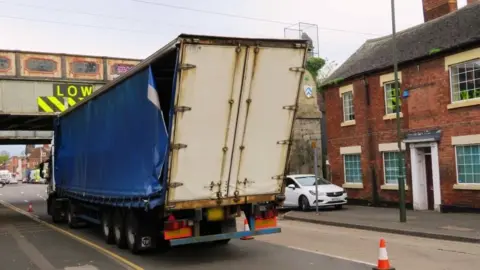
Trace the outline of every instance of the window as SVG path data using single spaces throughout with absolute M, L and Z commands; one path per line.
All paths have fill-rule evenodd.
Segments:
M 33 58 L 29 58 L 26 62 L 26 68 L 31 71 L 46 72 L 53 72 L 57 70 L 57 64 L 55 61 L 48 59 Z
M 401 177 L 405 180 L 405 161 L 404 154 L 405 153 L 396 151 L 397 152 L 383 152 L 384 166 L 384 170 L 385 184 L 389 185 L 398 185 L 398 178 Z M 399 168 L 398 163 L 399 157 L 402 161 L 401 172 L 399 172 Z
M 71 63 L 72 68 L 72 72 L 74 73 L 91 74 L 97 74 L 98 70 L 98 66 L 97 63 L 93 62 L 81 61 L 75 61 Z
M 458 183 L 463 184 L 480 184 L 480 145 L 466 145 L 462 146 L 456 146 L 457 166 L 457 175 Z
M 359 154 L 347 154 L 345 155 L 344 156 L 344 164 L 345 182 L 348 183 L 362 183 L 361 159 L 361 155 Z
M 5 57 L 0 57 L 0 70 L 8 70 L 10 67 L 10 62 L 9 58 Z
M 384 91 L 385 101 L 386 115 L 396 113 L 396 109 L 397 103 L 398 102 L 400 113 L 401 111 L 401 99 L 396 97 L 398 96 L 397 95 L 395 87 L 395 82 L 384 83 Z M 400 83 L 399 81 L 399 85 L 400 87 Z
M 450 77 L 452 97 L 452 102 L 474 99 L 480 98 L 480 60 L 476 60 L 470 61 L 450 66 Z
M 295 182 L 293 179 L 289 178 L 286 179 L 286 184 L 285 186 L 287 187 L 292 184 L 297 188 L 299 187 Z
M 353 103 L 353 93 L 354 92 L 350 91 L 342 94 L 343 106 L 343 120 L 344 122 L 347 121 L 355 120 L 354 110 Z

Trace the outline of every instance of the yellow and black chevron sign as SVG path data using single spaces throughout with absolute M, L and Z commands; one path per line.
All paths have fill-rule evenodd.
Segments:
M 37 97 L 37 101 L 38 109 L 39 112 L 45 112 L 49 113 L 58 112 L 62 112 L 69 108 L 74 106 L 84 98 L 59 97 L 51 96 L 39 96 L 41 97 Z

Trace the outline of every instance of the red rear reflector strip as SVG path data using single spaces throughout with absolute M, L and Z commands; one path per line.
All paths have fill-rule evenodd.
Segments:
M 164 233 L 164 239 L 167 240 L 183 238 L 187 238 L 192 236 L 192 229 L 191 227 L 187 227 L 185 228 L 181 228 L 177 230 L 169 231 L 165 230 Z
M 255 222 L 255 230 L 260 229 L 268 228 L 277 227 L 277 220 L 275 216 L 274 218 L 264 219 L 256 219 Z

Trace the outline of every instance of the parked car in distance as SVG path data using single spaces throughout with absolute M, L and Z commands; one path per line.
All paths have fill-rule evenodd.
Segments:
M 297 174 L 295 175 L 287 175 L 285 193 L 286 199 L 283 206 L 286 208 L 294 207 L 298 207 L 300 210 L 305 211 L 316 207 L 315 175 L 311 174 Z M 327 180 L 319 177 L 317 181 L 318 185 L 318 203 L 319 207 L 334 207 L 338 209 L 341 209 L 343 205 L 347 203 L 347 193 L 343 188 L 333 184 Z

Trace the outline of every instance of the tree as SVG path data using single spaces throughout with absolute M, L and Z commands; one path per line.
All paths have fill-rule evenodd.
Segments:
M 9 152 L 5 151 L 1 151 L 0 154 L 0 164 L 2 164 L 6 162 L 10 157 L 10 156 Z
M 325 60 L 319 57 L 311 57 L 307 60 L 306 65 L 306 69 L 311 73 L 313 77 L 317 80 L 318 75 L 318 71 L 325 65 Z

